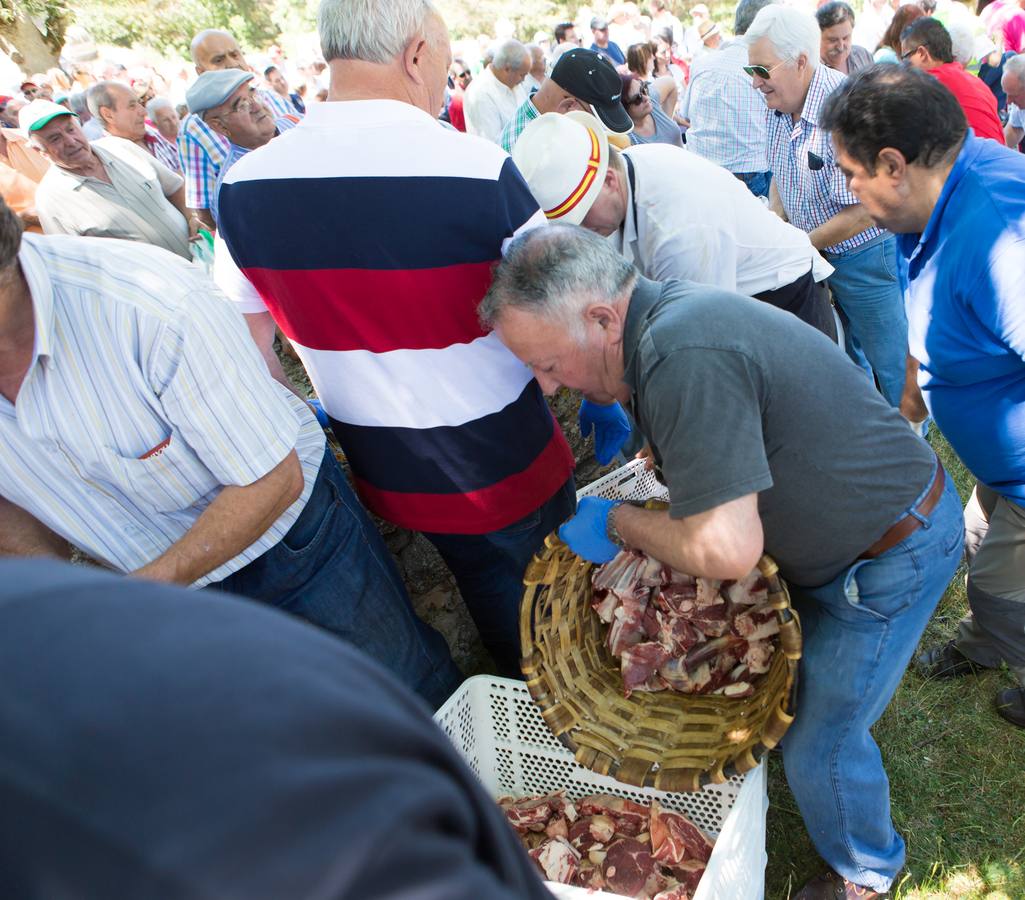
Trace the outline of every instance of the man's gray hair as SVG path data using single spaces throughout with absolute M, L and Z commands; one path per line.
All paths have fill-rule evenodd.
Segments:
M 791 7 L 774 4 L 762 9 L 758 12 L 743 38 L 749 47 L 760 38 L 767 38 L 781 58 L 787 60 L 796 60 L 802 53 L 806 56 L 810 67 L 816 68 L 819 64 L 821 38 L 819 26 L 814 16 Z
M 526 61 L 528 67 L 532 62 L 529 51 L 521 42 L 512 39 L 504 42 L 495 48 L 492 67 L 496 69 L 511 71 L 520 69 Z
M 69 108 L 77 115 L 81 118 L 84 112 L 88 111 L 87 95 L 85 91 L 80 91 L 69 95 L 68 100 Z
M 146 108 L 147 115 L 152 119 L 158 110 L 162 108 L 167 107 L 174 110 L 173 104 L 165 97 L 154 97 L 147 103 Z
M 779 1 L 777 0 L 740 0 L 735 11 L 734 33 L 738 37 L 744 36 L 750 27 L 757 14 L 761 9 Z
M 132 91 L 129 87 L 119 82 L 111 81 L 101 81 L 88 88 L 86 92 L 86 100 L 90 113 L 102 123 L 103 119 L 100 113 L 100 108 L 114 108 L 116 104 L 116 90 Z
M 614 299 L 631 286 L 637 275 L 637 270 L 604 239 L 582 227 L 559 224 L 532 229 L 511 242 L 503 259 L 496 269 L 491 286 L 478 308 L 479 319 L 485 327 L 493 327 L 507 308 L 516 308 L 532 314 L 561 322 L 578 338 L 582 335 L 584 327 L 583 311 L 593 302 Z
M 376 0 L 321 0 L 318 16 L 318 27 L 323 57 L 328 63 L 335 59 L 358 60 L 381 64 L 393 62 L 413 38 L 424 33 L 425 21 L 435 8 L 431 0 L 389 0 L 386 4 Z
M 1025 53 L 1020 53 L 1008 58 L 1004 64 L 1002 77 L 1011 76 L 1017 79 L 1022 86 L 1025 87 Z

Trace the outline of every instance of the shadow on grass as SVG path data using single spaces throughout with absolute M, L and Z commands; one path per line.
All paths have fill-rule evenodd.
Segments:
M 893 820 L 907 845 L 907 863 L 893 891 L 894 900 L 1023 900 L 1025 896 L 1025 730 L 1013 728 L 994 712 L 995 692 L 1014 683 L 1006 670 L 995 670 L 960 679 L 926 680 L 907 672 L 891 704 L 873 731 L 881 750 L 890 782 Z M 815 851 L 785 781 L 780 754 L 771 754 L 767 846 L 766 897 L 770 900 L 785 900 L 825 867 Z M 963 569 L 958 572 L 923 636 L 923 647 L 950 638 L 966 609 Z M 938 434 L 932 441 L 965 500 L 971 492 L 973 480 Z

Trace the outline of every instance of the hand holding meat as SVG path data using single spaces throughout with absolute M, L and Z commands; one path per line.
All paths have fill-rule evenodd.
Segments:
M 606 405 L 597 404 L 584 399 L 581 403 L 578 419 L 581 434 L 585 439 L 594 429 L 594 444 L 596 460 L 603 465 L 609 464 L 630 435 L 632 430 L 628 417 L 619 402 Z
M 579 556 L 591 562 L 601 564 L 612 560 L 621 549 L 609 539 L 607 529 L 609 512 L 617 505 L 617 501 L 593 497 L 580 499 L 576 514 L 559 528 L 559 537 Z

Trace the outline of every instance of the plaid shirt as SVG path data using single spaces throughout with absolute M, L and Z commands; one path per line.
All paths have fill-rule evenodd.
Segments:
M 818 126 L 819 111 L 826 97 L 846 79 L 844 74 L 820 64 L 813 74 L 801 116 L 795 125 L 790 115 L 767 109 L 768 161 L 784 208 L 790 222 L 807 233 L 828 221 L 847 207 L 858 203 L 857 199 L 847 190 L 844 176 L 837 164 L 829 134 Z M 824 252 L 838 254 L 849 252 L 884 232 L 878 228 L 872 227 L 837 244 L 824 248 Z
M 272 90 L 268 89 L 257 89 L 257 93 L 263 101 L 265 105 L 269 108 L 276 119 L 284 117 L 297 117 L 301 118 L 302 114 L 298 110 L 289 98 L 283 97 Z
M 741 67 L 748 64 L 747 45 L 738 40 L 725 43 L 720 51 L 705 54 L 694 61 L 687 90 L 679 112 L 691 122 L 687 135 L 687 148 L 733 173 L 767 172 L 765 102 Z
M 186 182 L 186 205 L 193 209 L 210 209 L 220 169 L 229 152 L 230 140 L 214 132 L 197 114 L 190 114 L 182 124 L 178 140 L 178 152 L 181 164 L 181 170 Z M 287 113 L 277 112 L 287 101 L 270 91 L 258 90 L 257 94 L 271 110 L 279 133 L 288 130 L 300 122 L 300 118 L 289 104 Z
M 540 117 L 540 113 L 529 98 L 521 104 L 512 118 L 502 132 L 499 143 L 507 153 L 511 153 L 518 138 L 529 122 Z
M 144 140 L 147 149 L 157 160 L 176 173 L 181 174 L 182 170 L 177 148 L 175 144 L 163 137 L 158 130 L 146 123 Z

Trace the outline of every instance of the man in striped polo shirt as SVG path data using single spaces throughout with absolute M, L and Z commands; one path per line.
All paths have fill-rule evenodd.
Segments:
M 164 251 L 134 243 L 65 236 L 22 235 L 16 216 L 0 201 L 0 554 L 30 555 L 61 550 L 61 538 L 112 568 L 139 578 L 228 591 L 273 605 L 345 638 L 390 668 L 405 684 L 437 707 L 458 684 L 459 676 L 441 636 L 418 620 L 381 538 L 349 488 L 308 405 L 269 377 L 242 320 L 201 271 Z
M 315 105 L 296 128 L 240 159 L 225 177 L 218 197 L 221 232 L 230 254 L 218 252 L 219 280 L 244 313 L 273 373 L 286 382 L 272 350 L 275 323 L 298 351 L 348 458 L 360 494 L 371 510 L 390 522 L 425 533 L 448 564 L 489 651 L 503 673 L 518 673 L 518 610 L 526 564 L 548 534 L 573 511 L 572 455 L 531 373 L 479 324 L 475 308 L 490 284 L 491 269 L 511 237 L 546 221 L 508 155 L 490 142 L 445 129 L 437 121 L 451 58 L 446 26 L 426 0 L 398 0 L 379 14 L 352 0 L 325 0 L 320 7 L 320 40 L 333 77 L 328 102 Z

